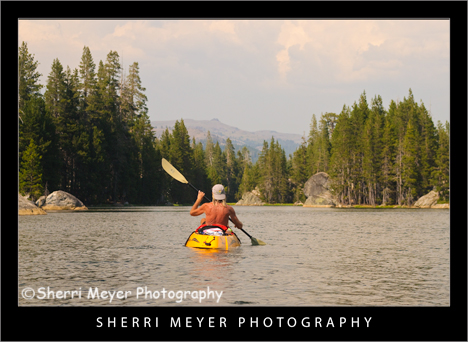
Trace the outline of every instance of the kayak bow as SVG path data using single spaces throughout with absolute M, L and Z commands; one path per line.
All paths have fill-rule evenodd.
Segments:
M 221 249 L 226 250 L 241 246 L 239 238 L 233 233 L 229 235 L 211 235 L 201 234 L 195 231 L 190 235 L 185 244 L 185 246 L 189 247 L 211 249 Z

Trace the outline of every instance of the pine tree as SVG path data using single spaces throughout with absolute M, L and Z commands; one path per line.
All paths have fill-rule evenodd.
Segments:
M 256 164 L 248 163 L 244 170 L 239 188 L 237 195 L 237 199 L 239 199 L 247 192 L 251 191 L 260 186 L 261 182 L 261 176 L 259 164 L 257 162 Z
M 240 167 L 238 178 L 240 181 L 239 185 L 238 190 L 235 197 L 236 200 L 240 200 L 244 193 L 254 190 L 257 185 L 258 187 L 259 178 L 259 174 L 257 164 L 253 165 L 248 148 L 245 145 L 241 150 L 237 152 L 239 161 Z
M 189 135 L 182 118 L 180 121 L 176 120 L 172 134 L 173 140 L 172 138 L 170 149 L 171 162 L 182 174 L 186 173 L 190 171 L 193 165 L 193 154 Z
M 264 141 L 261 153 L 259 154 L 259 158 L 257 162 L 259 169 L 261 177 L 259 187 L 264 199 L 269 203 L 271 202 L 273 195 L 273 173 L 271 165 L 271 152 L 267 141 Z
M 320 133 L 316 146 L 317 146 L 316 153 L 316 172 L 327 172 L 329 167 L 329 163 L 331 146 L 329 138 L 328 122 L 325 119 L 321 118 L 319 127 Z
M 349 149 L 350 155 L 348 161 L 349 173 L 348 178 L 349 176 L 348 196 L 351 204 L 361 204 L 363 192 L 363 172 L 362 168 L 363 154 L 363 136 L 362 132 L 364 127 L 363 126 L 365 116 L 361 109 L 363 101 L 365 103 L 361 94 L 361 101 L 359 106 L 355 103 L 353 104 L 348 123 L 349 127 L 351 133 L 347 142 L 349 145 Z
M 288 197 L 288 185 L 287 180 L 288 178 L 285 154 L 279 143 L 275 141 L 274 137 L 272 137 L 270 145 L 264 140 L 263 148 L 258 161 L 259 169 L 261 177 L 259 187 L 263 198 L 269 203 L 280 203 L 285 201 Z
M 121 109 L 126 122 L 128 123 L 130 127 L 132 126 L 135 118 L 143 115 L 147 115 L 148 109 L 146 105 L 147 97 L 144 93 L 147 90 L 141 85 L 141 81 L 139 73 L 139 67 L 138 62 L 134 62 L 129 68 L 129 74 L 123 81 L 121 85 Z
M 330 165 L 330 182 L 335 196 L 339 199 L 341 203 L 350 205 L 352 200 L 351 196 L 352 184 L 351 174 L 352 154 L 353 147 L 351 144 L 355 137 L 352 131 L 350 116 L 351 117 L 350 108 L 344 105 L 342 110 L 338 118 L 335 129 L 332 136 L 332 144 Z
M 58 59 L 54 59 L 51 67 L 51 71 L 48 76 L 48 79 L 44 96 L 45 104 L 47 112 L 52 116 L 57 132 L 56 139 L 61 148 L 59 153 L 58 149 L 55 158 L 43 158 L 47 161 L 47 165 L 54 165 L 52 169 L 59 172 L 60 168 L 58 165 L 67 168 L 70 164 L 75 165 L 72 163 L 68 164 L 68 160 L 63 155 L 69 153 L 68 145 L 75 141 L 77 137 L 67 134 L 71 127 L 70 126 L 74 127 L 80 124 L 77 117 L 73 115 L 76 110 L 76 105 L 73 101 L 73 94 L 71 94 L 66 82 L 66 76 L 62 65 Z M 67 176 L 78 174 L 73 170 L 62 170 L 61 176 L 65 182 L 60 182 L 60 178 L 52 179 L 47 179 L 49 182 L 49 187 L 53 189 L 57 186 L 71 184 L 67 183 Z M 80 196 L 74 190 L 74 178 L 71 183 L 73 188 L 63 188 L 77 196 Z M 74 117 L 69 121 L 69 116 Z
M 364 142 L 363 133 L 368 116 L 370 111 L 368 105 L 365 91 L 360 95 L 359 104 L 354 103 L 351 113 L 351 123 L 353 131 L 354 139 L 352 140 L 353 152 L 351 168 L 352 186 L 352 194 L 354 202 L 359 205 L 365 202 L 366 194 L 366 184 L 363 176 Z
M 57 118 L 64 114 L 67 100 L 66 96 L 65 75 L 63 71 L 63 67 L 58 59 L 54 59 L 52 66 L 52 69 L 48 77 L 47 89 L 44 95 L 46 104 L 48 110 L 54 118 Z
M 419 170 L 418 166 L 420 162 L 418 152 L 418 134 L 411 119 L 408 124 L 404 141 L 403 146 L 402 169 L 402 174 L 403 192 L 406 196 L 406 202 L 408 206 L 412 205 L 417 197 L 418 193 Z
M 242 172 L 250 163 L 251 165 L 252 161 L 252 160 L 249 149 L 245 146 L 243 146 L 237 153 L 238 156 L 237 157 L 239 161 Z
M 205 159 L 207 175 L 211 185 L 222 183 L 225 173 L 225 161 L 222 160 L 222 152 L 218 141 L 214 144 L 210 131 L 208 131 L 207 134 L 205 153 Z
M 310 130 L 309 132 L 308 139 L 307 154 L 308 166 L 311 175 L 317 173 L 317 164 L 318 156 L 317 154 L 319 142 L 319 132 L 316 118 L 315 114 L 313 114 L 310 126 Z
M 80 81 L 79 85 L 80 93 L 80 98 L 81 116 L 90 139 L 89 148 L 89 169 L 88 173 L 90 182 L 90 186 L 89 191 L 91 195 L 88 200 L 94 203 L 104 203 L 108 201 L 112 190 L 111 165 L 111 149 L 113 148 L 111 118 L 110 112 L 106 107 L 104 101 L 105 91 L 108 84 L 103 61 L 99 61 L 97 74 L 95 71 L 95 66 L 89 49 L 85 46 L 80 65 Z
M 226 160 L 226 173 L 225 177 L 226 181 L 226 195 L 228 201 L 233 201 L 238 190 L 240 179 L 238 179 L 239 169 L 239 162 L 236 156 L 235 149 L 230 138 L 227 138 L 225 147 L 223 159 Z
M 390 103 L 388 114 L 384 117 L 384 124 L 382 140 L 381 165 L 382 200 L 382 205 L 387 205 L 394 204 L 395 200 L 394 196 L 395 192 L 395 175 L 393 167 L 395 160 L 395 154 L 397 139 L 396 129 L 393 121 L 396 104 L 393 100 Z
M 80 106 L 80 84 L 79 80 L 78 69 L 74 69 L 73 73 L 68 66 L 64 76 L 65 91 L 64 94 L 64 110 L 58 118 L 57 123 L 62 149 L 64 163 L 68 161 L 66 168 L 70 181 L 69 187 L 71 192 L 76 196 L 87 203 L 94 192 L 91 178 L 95 168 L 92 162 L 92 144 L 93 132 L 86 115 L 83 115 L 84 111 Z
M 285 152 L 282 148 L 278 141 L 277 141 L 275 145 L 276 154 L 275 163 L 275 169 L 277 177 L 276 180 L 276 190 L 277 188 L 276 197 L 276 201 L 279 203 L 285 203 L 291 200 L 291 196 L 289 192 L 288 175 L 289 174 Z
M 193 150 L 190 143 L 190 138 L 184 123 L 183 118 L 180 121 L 176 120 L 172 133 L 169 152 L 169 162 L 184 175 L 191 175 L 193 170 L 194 165 Z M 193 192 L 189 192 L 185 185 L 175 180 L 171 180 L 171 196 L 173 203 L 192 203 L 194 200 Z
M 291 165 L 290 174 L 292 186 L 293 198 L 293 202 L 301 201 L 305 201 L 305 196 L 303 193 L 303 187 L 305 183 L 311 176 L 309 172 L 307 158 L 307 142 L 303 136 L 302 138 L 302 143 L 296 150 L 291 158 Z
M 171 140 L 172 138 L 169 130 L 166 126 L 166 129 L 162 133 L 160 138 L 156 140 L 156 147 L 161 157 L 164 158 L 170 162 L 171 160 L 170 152 L 171 148 Z M 161 169 L 162 173 L 161 182 L 161 189 L 160 198 L 164 203 L 172 200 L 170 190 L 173 180 L 173 178 Z
M 212 184 L 222 184 L 224 180 L 226 180 L 226 159 L 223 153 L 218 141 L 217 141 L 213 148 L 212 161 L 212 165 L 210 169 L 209 167 L 209 172 L 208 176 Z M 225 186 L 227 184 L 223 184 Z
M 160 184 L 161 173 L 157 171 L 161 158 L 158 152 L 154 147 L 154 143 L 155 137 L 148 117 L 146 113 L 135 119 L 132 135 L 136 149 L 134 153 L 135 160 L 132 166 L 135 170 L 133 171 L 136 173 L 135 178 L 139 182 L 133 186 L 136 193 L 135 199 L 138 203 L 147 204 L 153 204 L 157 203 L 161 191 Z M 132 196 L 129 192 L 128 197 Z
M 404 200 L 403 181 L 403 167 L 404 141 L 408 120 L 400 101 L 396 106 L 395 112 L 393 117 L 393 121 L 395 128 L 397 138 L 395 148 L 395 160 L 393 170 L 395 176 L 395 180 L 396 184 L 395 189 L 396 202 L 400 205 L 402 205 Z
M 197 184 L 200 189 L 205 192 L 209 193 L 209 189 L 213 186 L 211 185 L 207 175 L 205 160 L 205 152 L 203 148 L 203 144 L 200 142 L 196 143 L 195 138 L 192 139 L 192 145 L 194 160 L 193 184 Z
M 166 128 L 163 132 L 159 141 L 159 148 L 161 152 L 163 158 L 167 159 L 168 161 L 171 157 L 170 158 L 171 140 L 171 135 L 169 130 L 166 126 Z
M 43 98 L 39 96 L 33 96 L 26 101 L 23 110 L 23 121 L 19 126 L 19 160 L 22 160 L 23 154 L 29 147 L 31 139 L 33 140 L 41 159 L 40 163 L 41 167 L 41 171 L 42 187 L 47 181 L 50 189 L 57 189 L 60 181 L 59 174 L 60 165 L 59 150 L 59 144 L 58 137 L 56 133 L 56 126 L 51 116 L 46 108 Z
M 30 139 L 30 143 L 27 149 L 24 151 L 21 162 L 21 166 L 19 174 L 19 190 L 23 195 L 28 194 L 36 201 L 42 194 L 43 190 L 42 181 L 42 169 L 40 161 L 42 157 L 39 152 L 38 147 L 35 143 L 33 139 Z
M 436 189 L 439 194 L 440 200 L 445 201 L 449 201 L 450 177 L 450 158 L 449 160 L 450 152 L 450 126 L 447 121 L 444 126 L 439 120 L 437 127 L 438 145 L 436 152 L 435 162 L 435 166 L 432 172 L 432 182 Z
M 79 138 L 74 141 L 74 146 L 70 151 L 76 151 L 76 167 L 80 169 L 77 181 L 81 186 L 79 192 L 84 200 L 91 204 L 103 203 L 107 201 L 110 188 L 109 181 L 110 165 L 107 141 L 109 137 L 110 125 L 103 113 L 104 108 L 101 96 L 104 85 L 104 66 L 101 60 L 101 86 L 97 85 L 96 65 L 88 47 L 84 45 L 78 72 L 76 68 L 72 77 L 69 77 L 69 92 L 73 94 L 75 105 L 74 115 L 79 117 L 78 124 L 72 124 L 72 116 L 68 125 L 75 132 L 71 133 Z
M 437 147 L 437 140 L 435 127 L 431 117 L 423 103 L 419 108 L 419 120 L 421 124 L 421 166 L 420 164 L 421 172 L 421 188 L 424 194 L 431 190 L 432 190 L 433 185 L 431 177 L 431 173 L 435 166 L 435 162 Z
M 111 50 L 108 54 L 106 58 L 106 62 L 104 66 L 108 85 L 107 89 L 108 91 L 109 100 L 113 100 L 111 104 L 116 107 L 119 103 L 117 99 L 119 98 L 120 83 L 120 79 L 121 67 L 119 60 L 119 56 L 117 52 Z
M 39 79 L 42 75 L 37 70 L 39 63 L 38 61 L 34 61 L 34 55 L 30 54 L 26 43 L 23 40 L 21 47 L 19 47 L 18 62 L 18 68 L 19 86 L 18 90 L 19 100 L 19 107 L 20 113 L 23 109 L 26 101 L 30 99 L 33 96 L 40 96 L 40 91 L 43 86 L 38 83 Z
M 396 183 L 396 198 L 398 205 L 402 205 L 407 195 L 407 191 L 404 184 L 404 177 L 403 173 L 405 168 L 404 161 L 405 149 L 404 145 L 408 124 L 412 119 L 412 127 L 415 131 L 413 135 L 419 137 L 418 131 L 419 127 L 417 116 L 416 117 L 417 107 L 411 90 L 410 88 L 408 98 L 404 97 L 402 101 L 397 103 L 396 109 L 394 114 L 393 121 L 396 129 L 397 137 L 396 152 L 395 156 L 394 171 Z M 413 147 L 418 150 L 419 147 L 419 141 L 415 141 Z
M 107 55 L 105 64 L 100 61 L 98 72 L 97 88 L 101 103 L 99 110 L 100 115 L 105 122 L 103 131 L 106 143 L 106 151 L 108 155 L 110 172 L 109 182 L 110 181 L 109 187 L 112 200 L 115 203 L 122 200 L 123 193 L 122 182 L 126 179 L 125 168 L 128 162 L 128 143 L 131 139 L 122 123 L 122 119 L 119 106 L 120 104 L 119 92 L 121 67 L 119 61 L 119 54 L 115 51 L 110 51 Z
M 19 160 L 22 160 L 22 153 L 29 147 L 31 138 L 38 144 L 51 144 L 43 140 L 42 133 L 44 133 L 42 129 L 45 123 L 44 121 L 46 109 L 43 98 L 38 96 L 34 96 L 26 101 L 23 107 L 23 117 L 22 122 L 19 126 Z
M 329 134 L 329 139 L 333 135 L 334 127 L 335 129 L 338 118 L 338 115 L 334 113 L 332 113 L 326 112 L 326 113 L 322 115 L 321 119 L 325 121 L 326 122 Z
M 81 79 L 80 88 L 83 100 L 85 105 L 83 107 L 86 111 L 88 97 L 92 95 L 95 90 L 96 84 L 95 64 L 91 53 L 89 47 L 84 46 L 82 55 L 79 67 L 80 79 Z
M 372 107 L 369 113 L 364 127 L 362 147 L 363 147 L 363 175 L 365 187 L 367 190 L 367 196 L 364 196 L 364 201 L 371 205 L 375 206 L 379 200 L 380 189 L 381 151 L 382 150 L 381 141 L 382 122 L 384 115 L 384 111 L 382 105 L 382 101 L 380 97 L 375 97 L 372 101 Z
M 120 117 L 122 122 L 121 129 L 124 134 L 130 133 L 132 143 L 127 144 L 126 148 L 127 152 L 125 163 L 127 165 L 123 171 L 126 175 L 124 176 L 122 186 L 128 198 L 137 197 L 136 193 L 140 193 L 139 198 L 143 198 L 141 194 L 145 193 L 144 198 L 146 202 L 151 201 L 156 202 L 156 198 L 150 194 L 159 192 L 158 188 L 154 182 L 150 180 L 151 176 L 147 177 L 142 175 L 153 175 L 153 179 L 156 179 L 152 171 L 144 168 L 147 165 L 153 165 L 155 155 L 152 150 L 152 146 L 155 139 L 147 112 L 148 112 L 146 105 L 147 98 L 143 91 L 147 90 L 141 85 L 138 63 L 134 62 L 129 69 L 129 75 L 122 78 L 120 85 Z M 131 181 L 133 179 L 139 179 L 139 182 Z M 150 188 L 147 187 L 151 184 Z
M 205 161 L 208 173 L 209 171 L 210 173 L 211 168 L 213 168 L 213 152 L 214 144 L 211 135 L 210 131 L 207 131 L 206 141 L 205 154 Z

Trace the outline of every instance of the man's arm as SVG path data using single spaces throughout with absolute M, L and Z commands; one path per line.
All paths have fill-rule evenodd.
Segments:
M 201 202 L 202 201 L 205 194 L 205 193 L 199 190 L 198 194 L 197 199 L 190 211 L 190 215 L 193 216 L 198 216 L 204 213 L 205 212 L 205 208 L 203 204 L 199 209 L 198 207 Z
M 230 217 L 236 228 L 240 228 L 240 230 L 243 226 L 242 222 L 238 219 L 234 210 L 231 206 L 230 209 Z

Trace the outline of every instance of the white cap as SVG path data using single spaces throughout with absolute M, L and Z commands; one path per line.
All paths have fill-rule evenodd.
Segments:
M 213 194 L 213 198 L 216 200 L 223 200 L 226 198 L 225 191 L 223 185 L 219 184 L 217 184 L 213 186 L 212 190 Z

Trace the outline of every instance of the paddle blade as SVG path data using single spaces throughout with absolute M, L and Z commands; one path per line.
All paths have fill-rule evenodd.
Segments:
M 175 179 L 182 183 L 183 183 L 187 184 L 188 182 L 182 174 L 176 169 L 164 158 L 162 158 L 162 166 L 165 171 Z
M 253 237 L 251 237 L 252 246 L 253 245 L 266 245 L 266 243 L 261 240 L 257 239 Z

